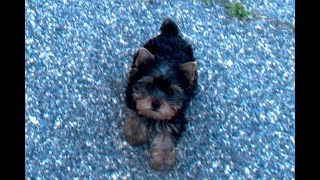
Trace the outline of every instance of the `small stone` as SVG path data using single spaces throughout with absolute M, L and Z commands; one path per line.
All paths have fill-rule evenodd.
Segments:
M 266 116 L 264 114 L 260 114 L 260 118 L 263 120 L 265 120 Z
M 294 143 L 295 143 L 295 140 L 293 136 L 290 136 L 290 140 Z
M 30 21 L 31 24 L 34 28 L 35 25 L 34 21 Z
M 230 166 L 228 165 L 226 165 L 225 172 L 225 174 L 229 175 L 230 171 Z
M 44 114 L 44 118 L 47 119 L 49 118 L 49 114 Z
M 256 63 L 254 59 L 250 58 L 248 61 L 251 63 Z
M 36 125 L 39 125 L 39 122 L 35 117 L 31 116 L 29 118 L 32 123 Z
M 245 168 L 245 173 L 248 174 L 250 173 L 250 171 L 248 167 Z
M 262 30 L 262 27 L 259 25 L 258 25 L 254 27 L 258 30 Z
M 59 128 L 61 124 L 61 122 L 59 121 L 55 124 L 54 129 L 55 129 Z
M 29 64 L 34 64 L 35 63 L 35 59 L 31 58 L 29 61 Z
M 237 87 L 235 87 L 234 90 L 235 93 L 238 94 L 239 94 L 239 91 Z
M 40 53 L 39 58 L 44 58 L 46 54 L 47 53 L 44 52 Z
M 233 64 L 234 63 L 230 60 L 227 61 L 227 66 L 231 67 Z
M 128 42 L 127 42 L 122 39 L 120 39 L 120 43 L 125 46 L 129 45 L 128 44 Z
M 35 41 L 32 39 L 27 39 L 26 42 L 26 44 L 31 44 Z

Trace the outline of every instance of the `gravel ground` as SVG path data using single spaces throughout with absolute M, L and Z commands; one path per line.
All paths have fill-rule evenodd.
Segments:
M 151 2 L 140 0 L 117 1 L 113 0 L 55 0 L 30 0 L 25 2 L 25 38 L 26 114 L 25 130 L 26 146 L 26 179 L 166 179 L 295 179 L 295 63 L 294 0 L 279 1 L 246 0 L 242 3 L 257 17 L 251 21 L 244 22 L 227 15 L 222 1 L 216 1 L 210 6 L 206 5 L 200 0 L 155 0 Z M 133 54 L 144 42 L 158 34 L 161 22 L 168 15 L 178 24 L 182 35 L 193 47 L 198 64 L 199 84 L 200 91 L 191 103 L 187 112 L 189 124 L 178 145 L 177 162 L 172 169 L 162 172 L 155 172 L 149 168 L 147 158 L 147 145 L 134 148 L 126 143 L 121 133 L 124 120 L 124 94 L 127 77 Z

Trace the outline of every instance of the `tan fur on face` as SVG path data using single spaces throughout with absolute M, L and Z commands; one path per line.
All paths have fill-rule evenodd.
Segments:
M 170 106 L 166 101 L 161 100 L 161 104 L 157 111 L 153 111 L 152 102 L 152 98 L 148 97 L 147 98 L 143 98 L 139 99 L 136 100 L 136 106 L 138 113 L 139 114 L 147 118 L 150 118 L 158 120 L 169 120 L 174 116 L 177 111 L 177 108 L 175 107 Z

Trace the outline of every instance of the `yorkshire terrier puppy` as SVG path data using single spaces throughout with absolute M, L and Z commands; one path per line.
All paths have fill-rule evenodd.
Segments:
M 161 34 L 149 40 L 144 46 L 139 48 L 138 52 L 134 55 L 129 77 L 128 84 L 126 88 L 126 106 L 127 104 L 125 124 L 123 128 L 123 133 L 126 140 L 132 146 L 140 145 L 146 142 L 150 142 L 150 165 L 153 169 L 161 171 L 170 167 L 174 164 L 176 154 L 175 147 L 182 133 L 185 129 L 187 121 L 185 117 L 185 110 L 196 91 L 197 81 L 197 67 L 191 46 L 179 36 L 179 30 L 177 25 L 170 18 L 166 18 L 161 25 Z

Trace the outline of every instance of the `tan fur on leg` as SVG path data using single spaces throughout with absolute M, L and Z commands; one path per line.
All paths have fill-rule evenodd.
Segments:
M 148 137 L 148 134 L 146 125 L 142 123 L 137 114 L 134 112 L 128 109 L 127 110 L 126 115 L 126 119 L 125 124 L 123 128 L 123 133 L 127 142 L 131 145 L 140 145 L 146 142 Z
M 160 171 L 172 166 L 174 164 L 175 160 L 175 153 L 174 144 L 171 137 L 170 133 L 166 131 L 158 133 L 156 136 L 153 140 L 151 146 L 151 151 L 150 166 L 154 169 Z

